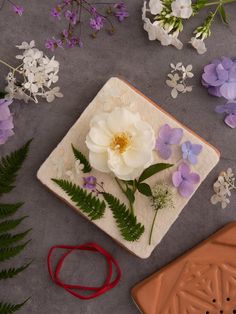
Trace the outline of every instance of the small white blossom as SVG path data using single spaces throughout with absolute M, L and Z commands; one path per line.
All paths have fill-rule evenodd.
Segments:
M 226 172 L 222 172 L 219 176 L 216 182 L 214 183 L 213 188 L 215 193 L 211 198 L 211 203 L 214 205 L 220 203 L 221 203 L 222 210 L 223 209 L 225 209 L 230 202 L 229 198 L 227 198 L 231 196 L 231 191 L 236 189 L 235 182 L 235 177 L 233 173 L 231 168 L 228 168 Z
M 150 10 L 151 14 L 156 15 L 160 13 L 161 13 L 161 12 L 163 8 L 163 6 L 162 1 L 158 0 L 150 0 L 149 3 Z
M 182 70 L 181 68 L 183 75 L 183 79 L 187 78 L 191 78 L 195 75 L 191 72 L 193 68 L 194 67 L 190 64 L 185 67 L 183 64 L 182 66 Z
M 172 15 L 177 17 L 185 19 L 189 19 L 192 16 L 193 12 L 192 5 L 192 1 L 190 0 L 176 0 L 172 2 L 171 7 L 172 11 Z
M 190 41 L 191 45 L 196 49 L 199 54 L 204 54 L 207 50 L 206 46 L 203 39 L 199 39 L 195 37 L 192 37 Z
M 178 74 L 176 72 L 173 76 L 173 74 L 168 74 L 169 80 L 166 80 L 166 84 L 170 87 L 172 88 L 171 95 L 174 99 L 177 98 L 178 94 L 178 92 L 183 92 L 184 90 L 184 85 L 180 83 L 179 82 L 180 78 Z
M 38 97 L 46 98 L 47 102 L 51 102 L 57 97 L 61 97 L 63 96 L 58 87 L 51 88 L 51 85 L 56 83 L 59 79 L 58 75 L 59 69 L 59 63 L 53 56 L 51 59 L 44 55 L 43 52 L 36 48 L 35 47 L 35 42 L 31 41 L 30 43 L 24 42 L 20 45 L 16 47 L 21 50 L 21 54 L 16 56 L 17 59 L 21 60 L 21 64 L 13 70 L 7 75 L 6 80 L 8 84 L 5 90 L 9 95 L 8 96 L 12 98 L 18 99 L 22 99 L 26 102 L 32 100 L 37 103 L 38 101 Z M 16 82 L 15 75 L 17 75 L 17 80 Z

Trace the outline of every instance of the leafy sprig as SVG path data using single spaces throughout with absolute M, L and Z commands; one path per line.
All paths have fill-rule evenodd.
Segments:
M 19 225 L 24 219 L 28 217 L 29 216 L 26 216 L 22 217 L 18 219 L 16 219 L 6 220 L 0 223 L 0 233 L 6 232 L 12 229 L 13 229 Z
M 136 241 L 140 238 L 144 231 L 144 226 L 140 223 L 137 222 L 137 218 L 133 215 L 130 212 L 126 205 L 120 202 L 118 198 L 115 197 L 109 193 L 103 193 L 104 198 L 108 204 L 110 209 L 112 212 L 117 224 L 118 228 L 119 228 L 123 238 L 128 241 Z
M 11 216 L 16 213 L 18 209 L 22 206 L 23 206 L 24 203 L 20 202 L 19 203 L 11 204 L 6 204 L 0 203 L 0 219 L 5 218 Z
M 0 272 L 0 280 L 4 280 L 15 277 L 16 276 L 20 273 L 22 272 L 30 266 L 31 262 L 29 262 L 29 263 L 25 265 L 18 268 L 13 268 L 5 269 L 1 271 Z
M 80 163 L 84 166 L 82 170 L 84 173 L 88 173 L 91 172 L 92 169 L 90 164 L 86 157 L 77 149 L 72 145 L 72 148 L 75 158 L 80 161 Z
M 0 305 L 0 314 L 11 314 L 17 311 L 22 308 L 25 304 L 30 298 L 29 298 L 23 302 L 19 304 L 2 303 L 1 301 Z
M 27 156 L 29 149 L 30 144 L 32 140 L 29 140 L 24 146 L 10 154 L 5 157 L 0 158 L 0 196 L 11 191 L 14 187 L 14 183 L 18 172 Z
M 0 262 L 2 262 L 6 260 L 8 260 L 16 256 L 23 251 L 28 244 L 31 240 L 29 240 L 23 244 L 13 247 L 0 248 Z
M 7 233 L 0 234 L 0 247 L 7 247 L 20 241 L 24 239 L 26 236 L 32 229 L 29 229 L 24 232 L 12 235 L 13 234 Z
M 70 196 L 71 200 L 76 203 L 76 207 L 77 205 L 81 210 L 83 212 L 88 215 L 88 216 L 91 220 L 95 220 L 103 217 L 105 210 L 106 206 L 104 201 L 102 201 L 97 197 L 93 196 L 91 192 L 89 193 L 85 190 L 81 188 L 77 185 L 70 182 L 70 181 L 59 179 L 51 179 L 59 186 L 60 186 L 67 195 Z

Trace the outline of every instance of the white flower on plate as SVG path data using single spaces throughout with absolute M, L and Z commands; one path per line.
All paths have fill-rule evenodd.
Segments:
M 63 97 L 63 95 L 60 91 L 60 87 L 54 87 L 53 89 L 49 90 L 45 93 L 45 95 L 47 102 L 51 102 L 56 98 L 54 97 L 59 97 L 59 98 Z
M 69 178 L 71 181 L 76 182 L 81 176 L 82 172 L 84 168 L 84 165 L 79 162 L 81 161 L 77 160 L 76 160 L 73 166 L 74 167 L 70 167 L 72 168 L 65 171 L 65 176 Z
M 89 159 L 92 167 L 102 172 L 109 173 L 113 173 L 118 178 L 124 180 L 132 180 L 138 177 L 146 167 L 152 164 L 153 160 L 153 151 L 155 144 L 155 134 L 153 129 L 147 122 L 143 121 L 138 113 L 133 113 L 123 107 L 116 107 L 111 113 L 102 113 L 95 116 L 90 123 L 90 130 L 86 138 L 86 144 L 89 150 Z
M 203 39 L 199 39 L 195 37 L 192 37 L 190 41 L 190 44 L 196 49 L 199 54 L 204 54 L 207 50 L 206 46 Z
M 185 19 L 189 19 L 193 13 L 192 5 L 192 1 L 190 0 L 176 0 L 171 3 L 172 14 L 173 16 Z
M 171 95 L 173 99 L 177 98 L 178 94 L 178 92 L 183 92 L 185 88 L 183 84 L 178 81 L 180 81 L 180 77 L 176 72 L 173 76 L 173 74 L 168 74 L 169 80 L 166 80 L 166 84 L 170 87 L 172 88 Z
M 158 0 L 150 0 L 149 2 L 149 6 L 151 14 L 156 15 L 160 13 L 161 13 L 161 12 L 163 8 L 163 6 L 162 1 Z

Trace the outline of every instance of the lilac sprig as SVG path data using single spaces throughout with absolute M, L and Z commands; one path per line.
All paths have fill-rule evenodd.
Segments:
M 7 0 L 7 2 L 11 5 L 12 9 L 17 15 L 22 16 L 23 12 L 24 14 L 24 9 L 23 7 L 16 4 L 12 1 L 11 0 Z M 1 5 L 0 7 L 0 11 L 2 9 L 6 1 L 4 0 Z
M 99 183 L 96 177 L 91 175 L 92 176 L 84 177 L 83 178 L 83 187 L 87 189 L 96 194 L 96 196 L 105 192 L 104 187 L 104 182 L 101 182 Z
M 112 21 L 112 17 L 116 17 L 120 23 L 125 20 L 129 15 L 125 7 L 124 2 L 114 3 L 93 3 L 93 4 L 86 0 L 64 0 L 58 3 L 56 7 L 51 10 L 51 16 L 58 20 L 64 19 L 68 24 L 67 28 L 62 31 L 59 38 L 52 37 L 45 42 L 45 47 L 53 51 L 57 48 L 67 47 L 68 48 L 79 47 L 83 47 L 82 35 L 82 21 L 85 26 L 87 22 L 87 24 L 91 30 L 91 37 L 96 38 L 98 33 L 108 25 L 108 34 L 112 34 L 116 31 Z M 104 13 L 100 8 L 106 9 Z

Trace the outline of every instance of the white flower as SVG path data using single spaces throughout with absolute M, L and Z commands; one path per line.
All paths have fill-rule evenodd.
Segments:
M 177 98 L 178 94 L 178 92 L 183 92 L 185 88 L 183 84 L 178 82 L 180 81 L 180 78 L 179 76 L 176 72 L 173 76 L 173 74 L 168 74 L 168 76 L 170 79 L 171 80 L 166 80 L 166 84 L 170 87 L 172 88 L 171 95 L 173 99 Z
M 46 92 L 45 95 L 47 102 L 51 102 L 56 98 L 54 97 L 59 97 L 59 98 L 63 97 L 63 95 L 60 91 L 60 88 L 58 87 L 54 87 L 54 88 Z
M 35 41 L 33 40 L 28 44 L 27 42 L 23 41 L 21 45 L 16 45 L 17 48 L 20 49 L 24 50 L 33 48 L 34 46 L 35 48 Z
M 111 172 L 120 179 L 125 180 L 132 180 L 138 177 L 146 167 L 152 164 L 153 160 L 153 156 L 152 152 L 155 145 L 155 136 L 154 131 L 148 123 L 143 121 L 138 113 L 133 113 L 124 108 L 116 107 L 111 113 L 102 113 L 95 116 L 90 123 L 90 130 L 86 138 L 86 144 L 89 150 L 89 159 L 92 167 L 102 172 L 110 173 Z
M 31 92 L 33 93 L 37 93 L 38 91 L 38 87 L 35 81 L 35 77 L 34 77 L 33 73 L 29 73 L 28 77 L 28 81 L 24 84 L 25 89 L 27 89 Z
M 192 37 L 190 41 L 191 45 L 196 49 L 199 54 L 203 54 L 207 51 L 206 46 L 203 40 L 204 39 L 197 39 L 196 37 Z
M 182 69 L 181 70 L 183 74 L 183 79 L 190 78 L 191 78 L 195 75 L 191 72 L 193 68 L 194 67 L 190 64 L 185 67 L 184 65 L 182 65 Z
M 159 0 L 150 0 L 149 3 L 150 10 L 151 14 L 156 15 L 160 13 L 161 13 L 162 9 L 163 9 L 163 5 L 161 1 Z
M 225 209 L 230 202 L 230 200 L 224 195 L 214 194 L 211 198 L 211 203 L 214 205 L 218 204 L 216 203 L 221 203 L 222 210 L 223 209 Z
M 186 19 L 190 18 L 193 13 L 192 6 L 192 1 L 190 0 L 176 0 L 172 2 L 171 7 L 172 11 L 172 15 L 178 17 L 185 19 Z
M 178 62 L 176 65 L 172 63 L 170 65 L 171 69 L 172 67 L 171 73 L 178 71 L 182 71 L 182 66 L 183 66 L 182 62 Z

